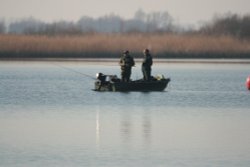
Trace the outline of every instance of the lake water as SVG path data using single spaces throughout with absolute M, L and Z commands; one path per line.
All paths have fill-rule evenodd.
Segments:
M 80 167 L 84 166 L 111 167 L 136 167 L 140 166 L 195 167 L 245 167 L 250 165 L 250 91 L 246 91 L 245 84 L 246 78 L 250 73 L 250 66 L 242 64 L 174 64 L 163 63 L 154 64 L 152 74 L 163 74 L 167 77 L 172 77 L 168 88 L 163 92 L 130 92 L 126 93 L 112 92 L 96 92 L 91 90 L 94 86 L 94 80 L 90 77 L 81 75 L 75 71 L 95 77 L 96 72 L 120 75 L 120 68 L 114 63 L 52 62 L 0 62 L 0 167 Z M 141 78 L 140 64 L 133 69 L 133 79 Z

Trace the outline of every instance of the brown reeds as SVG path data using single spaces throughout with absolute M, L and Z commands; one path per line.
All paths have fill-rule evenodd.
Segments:
M 167 57 L 172 54 L 178 57 L 178 54 L 193 56 L 191 55 L 200 55 L 201 57 L 208 53 L 211 54 L 236 55 L 247 54 L 250 58 L 250 41 L 245 41 L 229 36 L 217 36 L 195 35 L 160 34 L 88 34 L 90 35 L 72 36 L 44 36 L 12 35 L 0 35 L 0 57 L 8 57 L 8 55 L 20 55 L 24 57 L 29 53 L 35 56 L 47 54 L 48 57 L 52 56 L 57 53 L 63 57 L 74 57 L 74 55 L 82 55 L 79 57 L 85 57 L 87 54 L 99 57 L 109 57 L 108 54 L 114 55 L 122 53 L 122 51 L 127 49 L 135 53 L 139 54 L 144 48 L 148 48 L 152 50 L 154 56 Z

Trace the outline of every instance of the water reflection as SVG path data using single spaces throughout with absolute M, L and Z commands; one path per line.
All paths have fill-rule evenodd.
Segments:
M 132 124 L 131 115 L 127 113 L 125 112 L 127 111 L 124 111 L 121 119 L 121 126 L 120 130 L 122 137 L 122 139 L 124 143 L 128 143 L 130 141 L 132 134 L 133 122 Z
M 152 131 L 152 125 L 151 116 L 147 113 L 146 113 L 145 109 L 139 109 L 142 110 L 140 115 L 137 114 L 135 115 L 134 116 L 133 111 L 126 111 L 124 110 L 121 115 L 120 126 L 120 132 L 122 140 L 122 141 L 124 144 L 133 143 L 135 140 L 145 144 L 145 145 L 149 145 L 151 143 Z
M 152 140 L 153 132 L 152 118 L 153 119 L 152 115 L 144 108 L 137 107 L 132 109 L 128 112 L 126 109 L 122 109 L 118 112 L 110 109 L 105 107 L 101 108 L 97 107 L 95 110 L 94 117 L 95 133 L 95 144 L 97 149 L 101 146 L 106 146 L 112 143 L 115 144 L 115 143 L 121 146 L 125 145 L 129 145 L 137 143 L 141 145 L 147 146 L 151 144 Z
M 96 113 L 96 147 L 98 148 L 100 144 L 100 127 L 99 114 L 99 110 L 97 110 Z
M 143 133 L 143 138 L 146 145 L 151 143 L 152 128 L 151 117 L 149 115 L 145 115 L 143 116 L 143 120 L 142 124 L 143 130 L 142 129 Z

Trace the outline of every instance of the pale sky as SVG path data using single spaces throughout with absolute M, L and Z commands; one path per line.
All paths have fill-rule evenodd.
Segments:
M 224 14 L 228 12 L 240 14 L 241 15 L 250 13 L 250 0 L 0 0 L 0 19 L 11 20 L 22 18 L 33 17 L 40 20 L 48 22 L 57 21 L 59 20 L 76 21 L 82 16 L 88 16 L 96 18 L 104 15 L 113 13 L 127 19 L 132 18 L 137 10 L 140 9 L 147 13 L 154 11 L 158 11 L 162 12 L 167 11 L 174 18 L 177 23 L 184 24 L 196 24 L 200 22 L 211 20 L 215 14 Z

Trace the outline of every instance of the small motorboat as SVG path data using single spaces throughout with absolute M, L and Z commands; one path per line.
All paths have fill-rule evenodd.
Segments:
M 101 73 L 97 73 L 96 77 L 97 79 L 95 82 L 95 86 L 94 91 L 117 91 L 121 92 L 136 91 L 145 91 L 143 92 L 152 91 L 164 91 L 170 81 L 170 78 L 166 78 L 162 75 L 158 75 L 154 77 L 152 76 L 150 80 L 147 81 L 142 79 L 132 81 L 132 80 L 128 82 L 124 82 L 119 78 L 115 75 L 105 75 Z

